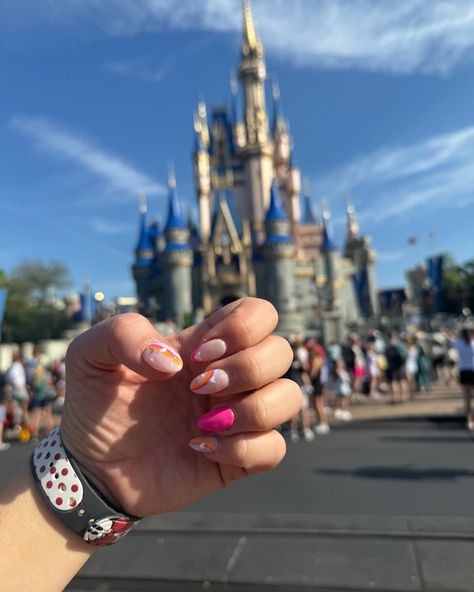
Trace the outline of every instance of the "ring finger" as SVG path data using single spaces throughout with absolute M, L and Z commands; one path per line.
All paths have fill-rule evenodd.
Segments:
M 233 399 L 215 407 L 197 419 L 197 427 L 205 432 L 213 432 L 227 436 L 244 432 L 266 432 L 290 419 L 296 415 L 302 405 L 302 397 L 301 390 L 295 382 L 287 379 L 280 379 L 248 395 Z

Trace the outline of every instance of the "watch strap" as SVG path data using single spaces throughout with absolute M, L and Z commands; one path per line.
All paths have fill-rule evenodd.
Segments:
M 42 495 L 53 512 L 68 528 L 81 537 L 88 543 L 95 545 L 108 545 L 116 542 L 127 533 L 139 522 L 140 518 L 127 515 L 113 507 L 94 488 L 82 474 L 74 458 L 65 448 L 62 442 L 59 426 L 37 444 L 31 457 L 32 470 L 35 481 Z

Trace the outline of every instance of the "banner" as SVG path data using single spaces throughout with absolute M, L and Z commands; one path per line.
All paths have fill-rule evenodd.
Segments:
M 432 302 L 432 309 L 435 314 L 443 311 L 443 277 L 444 255 L 438 255 L 427 258 L 427 270 L 429 286 Z

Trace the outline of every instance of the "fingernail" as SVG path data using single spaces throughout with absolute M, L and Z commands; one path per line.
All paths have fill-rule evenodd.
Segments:
M 225 342 L 221 339 L 212 339 L 212 340 L 202 343 L 193 353 L 191 357 L 192 361 L 204 362 L 208 362 L 213 361 L 221 357 L 225 354 L 226 350 L 226 346 Z
M 228 386 L 229 382 L 229 376 L 223 369 L 214 369 L 203 373 L 194 378 L 190 384 L 190 389 L 197 394 L 211 394 L 219 392 Z
M 193 450 L 204 453 L 211 453 L 216 452 L 219 447 L 220 443 L 218 439 L 213 437 L 207 438 L 195 438 L 190 441 L 189 445 Z
M 205 431 L 218 432 L 227 430 L 234 424 L 235 418 L 234 411 L 230 408 L 226 407 L 222 407 L 213 410 L 200 417 L 197 421 L 197 425 L 201 430 Z
M 162 372 L 171 373 L 175 373 L 182 369 L 183 365 L 183 361 L 177 352 L 168 345 L 161 342 L 154 342 L 148 345 L 147 345 L 142 354 L 144 361 L 153 368 Z

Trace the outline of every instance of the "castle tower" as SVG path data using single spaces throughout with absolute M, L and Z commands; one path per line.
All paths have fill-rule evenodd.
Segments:
M 283 333 L 296 332 L 298 323 L 296 312 L 297 308 L 295 294 L 295 252 L 293 240 L 290 233 L 290 224 L 282 205 L 277 185 L 274 180 L 271 187 L 270 205 L 266 215 L 265 222 L 266 238 L 262 248 L 262 256 L 264 268 L 265 288 L 265 296 L 277 309 L 279 316 L 278 330 Z
M 337 246 L 333 237 L 329 209 L 325 203 L 323 206 L 323 219 L 322 223 L 323 227 L 322 238 L 322 256 L 324 268 L 324 272 L 326 279 L 323 302 L 323 310 L 330 311 L 335 308 L 335 284 L 337 280 L 337 257 L 338 259 Z
M 146 216 L 147 214 L 147 205 L 145 196 L 139 199 L 139 212 L 140 218 L 139 231 L 139 235 L 135 251 L 135 261 L 132 267 L 133 276 L 136 283 L 136 289 L 139 305 L 139 309 L 142 314 L 147 314 L 149 294 L 149 285 L 148 281 L 150 272 L 150 268 L 154 257 L 154 245 L 147 226 Z
M 211 215 L 211 205 L 210 200 L 211 186 L 210 169 L 209 146 L 209 134 L 205 103 L 199 102 L 198 111 L 194 117 L 194 147 L 193 154 L 194 176 L 195 186 L 198 197 L 200 225 L 200 235 L 203 243 L 207 243 L 209 239 Z
M 189 244 L 189 232 L 183 216 L 180 202 L 178 198 L 174 174 L 171 170 L 169 177 L 169 206 L 167 222 L 165 228 L 165 235 L 166 245 L 161 257 L 163 280 L 162 284 L 163 292 L 162 310 L 160 315 L 163 320 L 172 319 L 178 326 L 182 327 L 186 320 L 192 312 L 192 272 L 193 254 Z
M 238 83 L 235 71 L 231 75 L 230 80 L 231 102 L 231 106 L 232 126 L 234 146 L 238 149 L 242 149 L 245 145 L 246 140 L 245 137 L 245 127 L 241 118 L 241 110 Z
M 340 275 L 341 273 L 340 258 L 335 241 L 333 237 L 332 226 L 330 220 L 330 214 L 327 204 L 323 204 L 322 211 L 322 243 L 321 247 L 322 255 L 322 270 L 325 277 L 325 281 L 319 292 L 323 335 L 326 343 L 336 342 L 340 342 L 342 338 L 341 294 L 341 290 L 343 279 Z
M 243 36 L 241 48 L 241 59 L 239 69 L 239 74 L 243 89 L 244 101 L 244 121 L 246 140 L 246 146 L 242 151 L 248 195 L 252 198 L 241 205 L 240 209 L 242 217 L 252 221 L 252 231 L 257 242 L 262 243 L 264 236 L 264 219 L 268 204 L 271 184 L 273 177 L 273 151 L 268 132 L 268 121 L 265 98 L 265 90 L 266 70 L 262 45 L 256 31 L 248 0 L 243 0 Z

